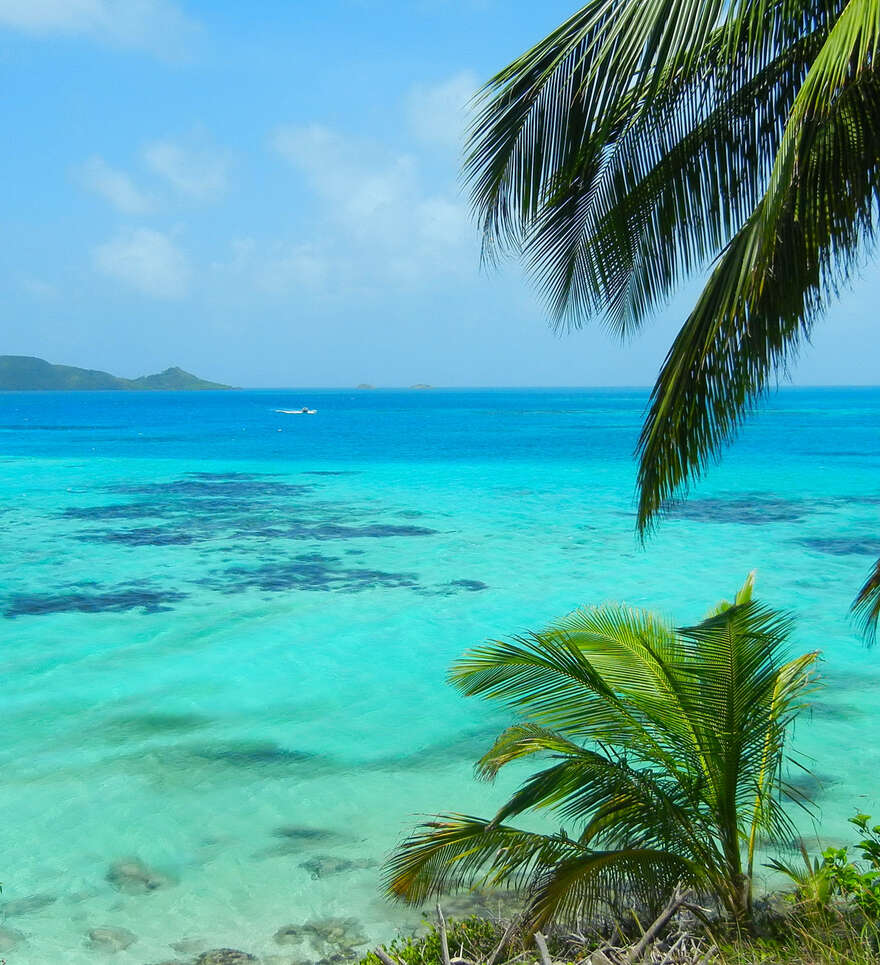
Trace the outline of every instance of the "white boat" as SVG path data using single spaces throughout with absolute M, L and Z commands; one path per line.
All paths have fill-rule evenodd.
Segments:
M 317 409 L 310 409 L 304 406 L 300 409 L 291 410 L 287 409 L 276 409 L 275 412 L 282 414 L 317 414 Z

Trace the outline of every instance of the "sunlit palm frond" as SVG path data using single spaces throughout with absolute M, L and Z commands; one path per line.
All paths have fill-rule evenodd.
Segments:
M 391 894 L 413 904 L 431 896 L 478 884 L 486 884 L 524 891 L 527 904 L 526 918 L 531 928 L 539 928 L 550 919 L 577 921 L 618 897 L 627 899 L 630 904 L 649 904 L 665 896 L 679 881 L 700 882 L 704 877 L 699 866 L 666 851 L 644 848 L 630 848 L 608 851 L 590 849 L 562 835 L 540 835 L 462 815 L 445 815 L 438 821 L 421 826 L 403 843 L 386 867 L 386 886 Z
M 538 753 L 579 756 L 583 749 L 580 745 L 556 732 L 532 723 L 527 722 L 522 724 L 513 725 L 501 733 L 492 746 L 478 761 L 476 767 L 478 775 L 485 780 L 493 780 L 503 766 L 513 761 Z
M 502 701 L 525 719 L 504 731 L 478 763 L 478 774 L 491 780 L 509 763 L 541 756 L 545 759 L 489 820 L 452 815 L 421 827 L 398 849 L 389 866 L 389 889 L 410 901 L 434 892 L 488 882 L 526 890 L 533 923 L 585 914 L 616 891 L 643 902 L 682 879 L 707 887 L 734 918 L 748 917 L 749 877 L 758 843 L 792 837 L 795 829 L 784 807 L 787 733 L 812 688 L 814 652 L 790 661 L 785 654 L 791 618 L 754 600 L 752 574 L 729 602 L 721 602 L 700 624 L 676 630 L 650 612 L 612 605 L 577 610 L 541 633 L 490 643 L 469 653 L 452 670 L 452 681 L 465 693 Z M 520 832 L 506 822 L 527 813 L 551 813 L 572 830 L 549 835 Z
M 680 630 L 687 657 L 682 673 L 690 677 L 693 702 L 691 714 L 704 754 L 707 781 L 706 796 L 715 807 L 744 815 L 752 809 L 751 828 L 729 819 L 726 828 L 730 848 L 738 847 L 741 835 L 747 832 L 753 844 L 759 832 L 768 840 L 788 838 L 795 832 L 790 818 L 782 806 L 786 735 L 794 716 L 803 709 L 813 679 L 811 670 L 819 654 L 809 653 L 789 662 L 781 659 L 791 628 L 790 617 L 751 601 L 723 609 L 697 626 Z
M 502 701 L 515 709 L 526 709 L 532 721 L 541 726 L 558 730 L 568 737 L 582 733 L 599 736 L 604 733 L 621 740 L 625 732 L 632 739 L 642 730 L 638 721 L 628 720 L 619 698 L 586 656 L 581 646 L 568 633 L 551 632 L 521 636 L 509 641 L 495 641 L 473 650 L 453 666 L 449 679 L 462 693 Z
M 419 902 L 427 897 L 482 882 L 514 889 L 526 888 L 538 872 L 585 851 L 578 843 L 562 835 L 535 834 L 468 815 L 443 815 L 417 828 L 400 846 L 386 865 L 385 880 L 389 893 L 410 902 Z

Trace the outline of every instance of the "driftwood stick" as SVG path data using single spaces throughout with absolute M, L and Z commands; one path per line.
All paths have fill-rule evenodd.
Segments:
M 661 965 L 669 965 L 675 961 L 675 952 L 684 944 L 685 944 L 688 937 L 686 934 L 682 934 L 674 943 L 664 955 L 660 964 Z
M 657 918 L 644 933 L 639 941 L 626 956 L 626 961 L 633 965 L 640 959 L 646 950 L 664 929 L 684 903 L 688 894 L 679 887 L 676 887 L 670 900 Z
M 378 946 L 373 950 L 376 955 L 384 965 L 400 965 L 400 963 L 391 957 L 382 946 Z
M 542 964 L 543 965 L 552 965 L 552 964 L 545 938 L 541 932 L 535 932 L 534 940 L 539 952 Z
M 436 908 L 438 919 L 442 959 L 443 965 L 450 965 L 450 960 L 446 922 L 439 901 Z
M 712 962 L 718 957 L 718 947 L 713 943 L 708 949 L 699 961 L 704 964 Z
M 491 954 L 485 965 L 494 965 L 499 955 L 510 939 L 518 923 L 517 917 L 513 917 L 507 925 L 500 941 Z

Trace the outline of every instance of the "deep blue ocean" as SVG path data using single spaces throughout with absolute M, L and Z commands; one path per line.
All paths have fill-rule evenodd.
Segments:
M 880 389 L 786 389 L 771 398 L 688 501 L 677 507 L 643 548 L 634 534 L 634 450 L 647 392 L 617 390 L 243 391 L 220 393 L 0 393 L 0 595 L 4 738 L 0 744 L 0 955 L 13 965 L 99 961 L 88 934 L 94 928 L 126 929 L 135 940 L 112 958 L 121 965 L 189 960 L 203 948 L 230 946 L 258 955 L 266 965 L 320 960 L 333 951 L 312 931 L 299 946 L 278 944 L 277 929 L 331 916 L 353 917 L 348 937 L 386 940 L 419 917 L 381 898 L 378 864 L 421 813 L 445 810 L 492 814 L 517 774 L 493 787 L 473 782 L 472 763 L 507 720 L 498 710 L 458 698 L 443 682 L 451 660 L 485 639 L 540 626 L 580 605 L 616 600 L 653 607 L 680 623 L 697 620 L 755 569 L 759 597 L 796 615 L 793 650 L 822 649 L 824 689 L 796 729 L 796 746 L 810 756 L 823 841 L 847 838 L 846 817 L 860 809 L 880 815 L 879 649 L 865 649 L 846 615 L 850 601 L 880 551 Z M 304 404 L 319 410 L 313 417 L 278 413 Z

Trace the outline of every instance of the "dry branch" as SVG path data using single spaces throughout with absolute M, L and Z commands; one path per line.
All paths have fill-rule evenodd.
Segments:
M 439 901 L 436 908 L 438 919 L 442 959 L 443 965 L 450 965 L 450 960 L 446 922 Z
M 552 963 L 544 936 L 541 932 L 535 932 L 534 940 L 540 954 L 542 965 L 552 965 Z
M 384 965 L 401 965 L 401 963 L 387 954 L 387 953 L 382 946 L 378 946 L 373 950 L 376 955 Z
M 660 914 L 644 933 L 639 941 L 626 955 L 626 961 L 632 965 L 640 960 L 648 948 L 662 932 L 685 902 L 689 894 L 678 885 L 671 898 Z

